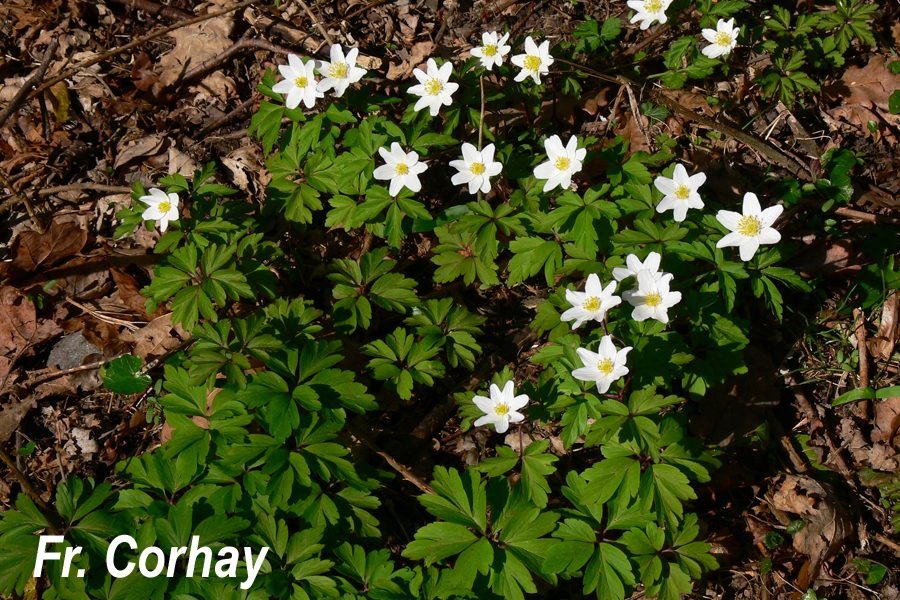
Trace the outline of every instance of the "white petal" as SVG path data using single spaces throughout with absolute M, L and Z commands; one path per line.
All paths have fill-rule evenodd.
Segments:
M 780 241 L 781 235 L 778 231 L 774 229 L 769 227 L 762 230 L 757 237 L 760 244 L 774 244 Z
M 784 209 L 783 205 L 776 204 L 762 211 L 760 215 L 760 219 L 762 227 L 769 227 L 776 221 L 783 211 Z
M 759 201 L 756 195 L 750 191 L 744 194 L 742 209 L 743 215 L 760 215 L 761 209 Z
M 740 213 L 724 210 L 719 210 L 715 218 L 725 227 L 731 231 L 735 231 L 742 217 Z
M 473 424 L 475 427 L 479 427 L 483 425 L 494 423 L 494 415 L 486 415 L 477 419 Z
M 659 176 L 653 181 L 655 188 L 665 195 L 668 196 L 674 195 L 677 186 L 674 180 L 663 176 Z
M 719 240 L 716 245 L 717 248 L 720 248 L 739 245 L 742 243 L 746 236 L 737 232 L 731 232 Z
M 545 150 L 550 160 L 553 161 L 557 158 L 562 156 L 566 156 L 566 149 L 563 145 L 559 136 L 557 135 L 553 135 L 545 140 L 544 144 Z
M 616 354 L 616 350 L 611 337 L 612 336 L 606 335 L 601 338 L 601 341 L 599 346 L 598 355 L 603 358 L 610 359 L 614 358 Z
M 760 243 L 756 236 L 752 237 L 746 237 L 744 241 L 739 246 L 741 261 L 750 261 L 759 247 Z

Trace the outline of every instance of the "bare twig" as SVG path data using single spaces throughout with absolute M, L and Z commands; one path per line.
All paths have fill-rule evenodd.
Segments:
M 785 376 L 786 381 L 788 382 L 802 412 L 809 422 L 810 428 L 812 431 L 815 422 L 820 420 L 816 411 L 802 389 L 801 384 L 797 377 L 794 373 L 788 372 Z M 848 478 L 852 477 L 853 472 L 848 466 L 841 453 L 840 448 L 835 442 L 828 428 L 822 426 L 823 436 L 831 454 L 829 461 L 833 460 L 841 474 Z
M 28 95 L 31 88 L 38 84 L 43 78 L 49 65 L 50 60 L 58 48 L 58 39 L 54 39 L 50 44 L 45 52 L 38 72 L 26 81 L 13 99 L 0 114 L 0 126 L 2 126 L 14 112 L 18 110 L 27 98 L 34 97 Z
M 231 13 L 251 5 L 259 0 L 245 0 L 240 3 L 226 9 L 190 19 L 163 28 L 157 31 L 137 39 L 120 47 L 113 49 L 81 62 L 55 76 L 29 95 L 29 99 L 49 88 L 56 83 L 69 77 L 81 70 L 108 59 L 178 29 Z
M 28 479 L 16 466 L 14 462 L 5 450 L 0 447 L 0 458 L 11 470 L 26 492 L 32 499 L 41 511 L 44 517 L 50 525 L 53 533 L 58 533 L 58 524 L 53 516 L 54 512 L 52 508 L 44 501 Z
M 427 484 L 410 471 L 409 469 L 394 459 L 391 455 L 379 448 L 375 443 L 370 440 L 366 434 L 353 424 L 349 424 L 348 428 L 355 437 L 373 452 L 381 457 L 395 470 L 399 473 L 407 480 L 412 483 L 422 491 L 429 494 L 435 494 L 434 490 Z
M 38 190 L 36 195 L 45 196 L 70 191 L 80 191 L 87 190 L 108 192 L 117 193 L 130 193 L 133 188 L 122 186 L 118 186 L 85 182 L 45 188 Z
M 220 54 L 204 62 L 200 65 L 185 74 L 178 83 L 182 84 L 205 75 L 212 71 L 235 54 L 244 49 L 251 48 L 260 48 L 277 53 L 286 55 L 291 54 L 290 50 L 266 40 L 245 37 L 240 40 L 224 51 Z
M 170 19 L 191 19 L 194 15 L 173 7 L 164 5 L 148 0 L 112 0 L 113 2 L 131 7 L 136 10 L 140 10 L 154 16 L 159 16 Z
M 29 380 L 26 384 L 27 388 L 74 373 L 96 369 L 110 362 L 115 359 L 106 359 L 108 360 L 99 361 L 64 370 L 56 371 L 40 375 Z
M 38 233 L 44 233 L 44 229 L 43 225 L 37 216 L 33 206 L 26 194 L 22 193 L 0 172 L 0 183 L 10 191 L 12 198 L 8 201 L 0 205 L 0 213 L 17 203 L 24 204 L 29 215 L 33 222 Z
M 853 314 L 856 325 L 854 331 L 857 341 L 859 365 L 859 375 L 858 388 L 864 388 L 869 387 L 870 382 L 869 373 L 867 339 L 865 316 L 863 312 L 859 309 L 854 309 Z M 866 398 L 851 404 L 851 410 L 856 417 L 864 421 L 868 420 L 869 407 L 868 406 L 869 402 Z
M 298 2 L 308 15 L 313 23 L 318 29 L 325 39 L 329 46 L 333 45 L 334 41 L 328 33 L 326 29 L 317 18 L 306 3 L 302 0 L 297 0 Z

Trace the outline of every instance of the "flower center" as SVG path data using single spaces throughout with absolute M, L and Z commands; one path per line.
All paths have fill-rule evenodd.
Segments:
M 304 88 L 307 86 L 308 82 L 307 78 L 300 76 L 302 77 L 297 77 L 295 80 L 295 86 L 299 88 Z
M 485 167 L 483 163 L 475 162 L 470 165 L 470 170 L 473 175 L 479 175 L 485 172 Z
M 682 185 L 682 186 L 677 187 L 674 194 L 676 198 L 683 200 L 688 198 L 690 194 L 690 189 L 686 186 Z
M 556 169 L 561 170 L 559 171 L 564 171 L 569 168 L 570 164 L 570 160 L 565 157 L 560 157 L 556 159 L 554 164 Z
M 583 309 L 587 311 L 594 312 L 599 310 L 601 304 L 599 299 L 594 296 L 590 296 L 583 304 Z
M 746 215 L 741 218 L 737 226 L 737 231 L 743 235 L 750 237 L 758 235 L 762 228 L 761 222 L 757 217 L 750 215 Z
M 658 306 L 662 301 L 660 294 L 656 292 L 653 292 L 645 296 L 644 301 L 645 305 L 652 307 Z
M 612 373 L 614 366 L 612 361 L 608 358 L 604 358 L 599 361 L 597 366 L 598 370 L 604 374 L 608 375 Z
M 395 167 L 395 174 L 398 175 L 406 175 L 409 171 L 409 169 L 407 165 L 402 163 L 398 163 Z
M 168 201 L 164 201 L 159 204 L 158 208 L 159 208 L 160 212 L 165 213 L 167 213 L 171 208 L 171 203 Z
M 435 96 L 441 93 L 444 87 L 442 83 L 439 79 L 432 78 L 424 85 L 424 89 L 428 95 Z
M 500 403 L 494 406 L 495 415 L 502 416 L 506 415 L 509 411 L 509 407 L 504 403 Z
M 530 55 L 525 58 L 523 63 L 526 70 L 531 71 L 538 71 L 541 65 L 541 59 L 537 56 Z
M 729 46 L 733 40 L 729 34 L 723 32 L 719 32 L 715 37 L 715 44 L 722 46 Z
M 495 55 L 497 52 L 497 46 L 493 44 L 490 44 L 483 46 L 482 51 L 484 56 L 490 57 Z
M 347 77 L 348 67 L 346 63 L 342 62 L 332 63 L 328 69 L 328 73 L 331 78 L 338 79 L 343 79 Z
M 662 0 L 648 0 L 644 2 L 644 12 L 653 13 L 661 11 L 663 5 Z

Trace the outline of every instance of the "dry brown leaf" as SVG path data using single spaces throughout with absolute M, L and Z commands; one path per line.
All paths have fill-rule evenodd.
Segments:
M 38 321 L 34 304 L 17 289 L 11 286 L 0 286 L 0 350 L 4 351 L 10 357 L 30 346 L 37 344 L 60 333 L 62 331 L 53 320 L 47 319 Z
M 93 299 L 103 297 L 110 291 L 108 265 L 105 257 L 75 257 L 53 271 L 60 273 L 56 277 L 58 286 L 66 291 L 67 296 L 76 299 Z
M 48 267 L 61 260 L 77 253 L 83 248 L 87 241 L 88 233 L 74 222 L 61 223 L 54 221 L 48 230 L 42 234 L 34 231 L 23 231 L 12 244 L 11 253 L 13 257 L 12 266 L 27 272 L 35 271 L 40 267 Z
M 877 401 L 874 405 L 874 427 L 871 436 L 873 442 L 882 442 L 890 444 L 897 434 L 900 429 L 900 397 L 895 397 Z
M 165 87 L 174 83 L 186 72 L 199 66 L 204 62 L 220 54 L 233 44 L 229 38 L 233 25 L 233 19 L 230 14 L 205 21 L 195 25 L 174 30 L 169 35 L 174 38 L 176 43 L 174 48 L 160 58 L 159 64 L 162 69 L 159 80 Z
M 154 320 L 144 327 L 134 332 L 125 332 L 119 337 L 123 341 L 135 344 L 133 352 L 148 362 L 164 354 L 179 344 L 188 335 L 180 326 L 172 326 L 171 312 Z
M 155 155 L 162 150 L 166 142 L 164 134 L 154 134 L 145 137 L 129 145 L 123 142 L 118 146 L 116 159 L 113 165 L 116 169 L 132 160 Z
M 878 333 L 868 340 L 868 345 L 871 356 L 876 359 L 889 359 L 892 355 L 897 341 L 898 329 L 898 323 L 897 314 L 900 307 L 900 292 L 895 291 L 886 300 L 883 306 L 880 321 Z
M 36 406 L 35 400 L 32 396 L 20 402 L 14 402 L 6 405 L 0 412 L 0 444 L 5 443 L 17 429 L 21 421 L 30 409 Z
M 827 112 L 834 118 L 841 118 L 859 127 L 868 135 L 872 135 L 867 126 L 871 120 L 879 124 L 881 133 L 894 144 L 897 140 L 890 128 L 883 127 L 886 122 L 894 127 L 900 126 L 900 116 L 889 114 L 889 98 L 892 92 L 900 87 L 900 75 L 894 75 L 886 67 L 887 58 L 883 56 L 873 55 L 864 67 L 850 67 L 844 73 L 841 79 L 831 85 L 823 87 L 823 92 L 836 99 L 840 99 L 841 105 Z
M 824 561 L 836 551 L 851 533 L 852 525 L 842 500 L 837 497 L 832 487 L 807 476 L 783 475 L 772 481 L 774 492 L 770 501 L 774 508 L 781 511 L 794 514 L 803 519 L 807 525 L 793 536 L 793 545 L 795 550 L 808 556 L 809 561 L 798 578 L 797 585 L 804 591 L 815 580 Z

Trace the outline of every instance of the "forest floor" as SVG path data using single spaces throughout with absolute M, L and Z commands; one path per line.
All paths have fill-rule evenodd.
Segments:
M 175 0 L 168 7 L 151 0 L 6 0 L 0 7 L 0 416 L 0 444 L 47 502 L 61 480 L 70 475 L 108 479 L 116 462 L 156 448 L 169 434 L 143 395 L 122 396 L 103 389 L 98 364 L 129 352 L 148 362 L 182 346 L 187 337 L 163 307 L 148 315 L 141 293 L 159 257 L 152 250 L 158 234 L 141 229 L 130 239 L 114 239 L 116 204 L 127 203 L 135 180 L 150 188 L 163 174 L 186 173 L 214 160 L 228 184 L 258 200 L 267 183 L 262 146 L 246 133 L 261 96 L 255 89 L 265 71 L 285 62 L 289 51 L 324 58 L 331 41 L 360 48 L 368 72 L 389 92 L 411 84 L 411 72 L 429 56 L 464 58 L 484 31 L 540 32 L 554 42 L 567 39 L 585 18 L 629 14 L 624 1 L 511 0 L 471 3 L 454 0 L 286 1 L 279 8 L 263 2 L 244 2 L 239 9 L 186 27 L 185 20 L 231 6 L 222 0 L 199 4 Z M 882 501 L 876 474 L 900 472 L 900 397 L 866 398 L 833 408 L 835 398 L 854 388 L 887 387 L 899 380 L 900 264 L 884 271 L 872 252 L 872 227 L 896 237 L 900 202 L 900 119 L 888 111 L 888 97 L 900 84 L 883 66 L 900 43 L 900 9 L 887 6 L 873 24 L 880 46 L 861 49 L 823 89 L 789 111 L 784 105 L 761 110 L 746 100 L 747 74 L 738 72 L 714 89 L 687 86 L 677 94 L 684 108 L 714 120 L 726 104 L 748 133 L 812 159 L 830 147 L 865 153 L 864 163 L 854 169 L 855 194 L 849 207 L 840 211 L 828 236 L 811 229 L 788 266 L 819 282 L 816 303 L 793 304 L 786 293 L 784 324 L 762 323 L 746 355 L 751 371 L 707 395 L 692 417 L 693 432 L 721 450 L 723 465 L 709 483 L 697 486 L 695 506 L 721 567 L 696 586 L 695 598 L 797 598 L 809 571 L 816 571 L 820 598 L 900 598 L 900 536 L 893 530 L 891 505 Z M 644 131 L 689 134 L 707 142 L 697 161 L 722 169 L 708 186 L 734 186 L 768 159 L 736 140 L 708 137 L 709 127 L 681 115 L 653 121 L 617 99 L 621 84 L 591 79 L 578 97 L 556 95 L 553 118 L 572 132 L 629 139 L 632 152 L 648 148 Z M 481 444 L 457 432 L 458 416 L 429 424 L 425 413 L 408 417 L 424 423 L 434 451 L 413 470 L 427 473 L 435 462 L 476 460 Z M 622 56 L 666 50 L 672 34 L 669 23 L 647 33 L 628 25 L 618 51 Z M 0 468 L 0 512 L 9 509 L 22 488 L 12 468 Z M 534 376 L 530 347 L 522 347 L 509 360 L 523 379 Z M 806 536 L 791 536 L 786 530 L 798 516 L 808 523 Z M 24 86 L 31 93 L 10 115 L 5 110 Z M 515 331 L 496 328 L 497 340 Z M 702 100 L 718 96 L 716 107 Z

